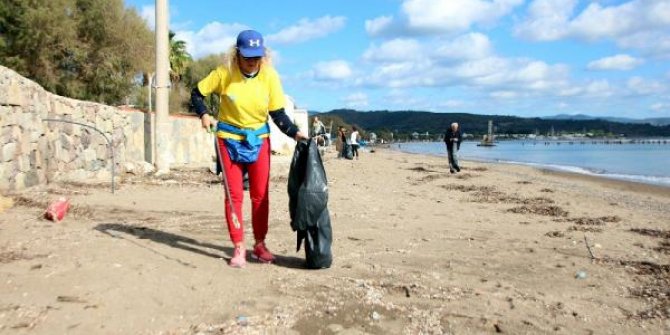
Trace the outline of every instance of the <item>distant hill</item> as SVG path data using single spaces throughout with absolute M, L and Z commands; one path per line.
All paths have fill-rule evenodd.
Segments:
M 654 126 L 644 123 L 625 123 L 593 118 L 585 118 L 581 120 L 554 118 L 556 119 L 538 118 L 525 118 L 513 116 L 493 115 L 483 115 L 463 113 L 437 113 L 421 111 L 370 111 L 364 112 L 348 109 L 339 109 L 318 114 L 320 118 L 325 121 L 334 120 L 334 125 L 356 125 L 367 131 L 384 132 L 390 132 L 407 135 L 416 132 L 420 133 L 439 134 L 443 133 L 452 122 L 457 122 L 461 125 L 464 132 L 479 136 L 487 132 L 488 120 L 493 120 L 497 134 L 547 134 L 553 129 L 555 133 L 565 132 L 572 133 L 588 132 L 598 134 L 623 134 L 629 137 L 648 137 L 657 136 L 670 137 L 670 125 Z
M 600 119 L 614 122 L 625 123 L 629 123 L 642 124 L 647 123 L 655 126 L 659 126 L 670 125 L 670 118 L 652 118 L 638 119 L 618 117 L 597 117 L 581 114 L 576 114 L 572 115 L 566 114 L 560 114 L 553 116 L 543 117 L 543 119 L 558 120 L 591 120 Z
M 648 118 L 643 120 L 643 121 L 647 121 L 651 124 L 653 125 L 660 126 L 670 125 L 670 118 Z

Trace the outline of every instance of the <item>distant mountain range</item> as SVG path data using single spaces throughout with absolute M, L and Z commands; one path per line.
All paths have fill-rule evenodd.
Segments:
M 591 133 L 597 135 L 604 135 L 611 134 L 632 137 L 670 137 L 670 118 L 649 119 L 629 121 L 618 117 L 613 120 L 591 117 L 584 115 L 558 115 L 553 117 L 539 118 L 526 118 L 514 116 L 494 115 L 485 115 L 462 113 L 438 113 L 422 111 L 360 111 L 348 109 L 338 109 L 317 114 L 327 126 L 332 121 L 334 127 L 355 125 L 366 131 L 373 131 L 378 133 L 411 134 L 415 132 L 422 134 L 442 134 L 452 122 L 457 122 L 461 125 L 464 132 L 478 136 L 487 133 L 488 121 L 493 120 L 496 134 L 550 134 L 553 129 L 554 134 L 565 133 Z
M 643 124 L 646 123 L 656 126 L 670 125 L 670 117 L 666 118 L 652 118 L 638 119 L 618 117 L 597 117 L 581 114 L 576 114 L 572 115 L 566 114 L 561 114 L 553 116 L 543 117 L 543 119 L 558 120 L 593 120 L 600 119 L 614 122 L 625 123 Z

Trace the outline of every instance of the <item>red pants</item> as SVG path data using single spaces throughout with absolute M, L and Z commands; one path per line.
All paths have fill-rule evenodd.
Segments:
M 251 209 L 252 223 L 254 238 L 259 241 L 263 241 L 268 231 L 269 209 L 270 144 L 269 138 L 264 139 L 260 151 L 257 161 L 249 164 L 235 162 L 231 161 L 223 139 L 218 138 L 221 158 L 223 157 L 223 169 L 226 175 L 234 209 L 240 224 L 240 228 L 235 228 L 232 217 L 228 199 L 226 198 L 224 203 L 227 224 L 231 240 L 235 244 L 243 241 L 244 239 L 242 204 L 244 191 L 243 188 L 243 174 L 245 166 L 248 173 L 249 181 L 249 190 L 251 202 Z

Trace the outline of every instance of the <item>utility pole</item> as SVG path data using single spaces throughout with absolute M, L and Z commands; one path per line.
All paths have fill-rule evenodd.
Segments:
M 168 0 L 156 0 L 155 4 L 156 12 L 156 29 L 155 33 L 156 39 L 156 116 L 155 120 L 156 158 L 155 163 L 158 174 L 168 173 L 170 169 L 169 162 L 169 154 L 170 140 L 168 132 L 169 126 L 169 121 L 168 117 L 169 111 L 169 50 L 168 44 L 169 40 L 168 35 Z

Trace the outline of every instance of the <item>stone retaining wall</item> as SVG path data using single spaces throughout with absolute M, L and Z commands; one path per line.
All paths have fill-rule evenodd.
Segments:
M 149 123 L 148 114 L 135 110 L 129 111 L 96 103 L 65 98 L 48 92 L 37 84 L 19 75 L 11 69 L 0 66 L 0 190 L 17 190 L 51 181 L 64 180 L 83 181 L 93 179 L 104 181 L 111 181 L 111 155 L 107 141 L 101 134 L 93 129 L 79 125 L 44 121 L 46 119 L 68 120 L 92 126 L 103 132 L 113 143 L 117 174 L 122 174 L 130 166 L 151 160 L 151 145 L 149 139 Z M 193 117 L 171 117 L 168 129 L 171 140 L 170 163 L 175 166 L 190 164 L 211 164 L 214 151 L 211 136 L 202 131 L 198 119 Z
M 19 75 L 14 71 L 0 65 L 0 190 L 16 190 L 53 181 L 111 181 L 111 154 L 106 138 L 112 142 L 116 175 L 121 175 L 129 171 L 147 172 L 147 166 L 154 162 L 153 143 L 151 137 L 154 116 L 138 110 L 120 108 L 62 97 L 48 92 L 36 83 Z M 168 135 L 170 148 L 167 160 L 171 166 L 193 165 L 198 166 L 212 166 L 214 151 L 213 136 L 202 130 L 199 118 L 187 116 L 170 116 L 166 131 Z M 292 155 L 295 142 L 284 135 L 271 123 L 271 140 L 273 152 L 284 155 Z M 307 110 L 296 109 L 291 98 L 286 96 L 286 113 L 307 134 Z M 46 119 L 65 120 L 79 123 L 87 126 L 46 120 Z M 87 125 L 102 131 L 104 136 Z

